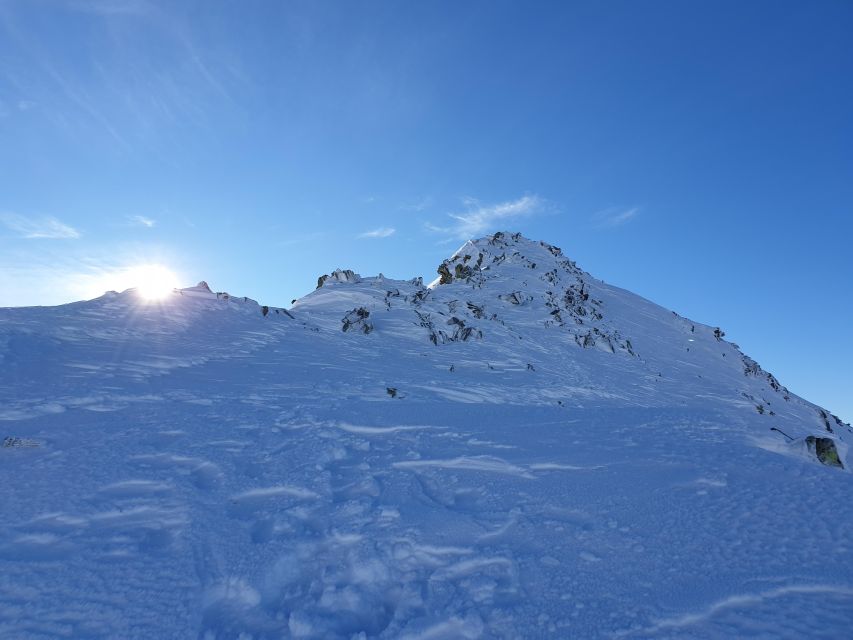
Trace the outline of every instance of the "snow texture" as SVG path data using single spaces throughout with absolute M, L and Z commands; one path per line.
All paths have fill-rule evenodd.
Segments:
M 176 292 L 161 302 L 145 302 L 132 290 L 66 306 L 0 309 L 0 479 L 4 487 L 0 520 L 0 638 L 409 638 L 849 638 L 853 624 L 853 502 L 848 445 L 851 429 L 827 411 L 792 394 L 713 327 L 701 325 L 588 275 L 550 245 L 504 233 L 464 244 L 440 267 L 436 283 L 372 278 L 337 270 L 287 311 L 210 290 L 206 283 Z M 806 437 L 830 439 L 841 466 L 821 464 Z

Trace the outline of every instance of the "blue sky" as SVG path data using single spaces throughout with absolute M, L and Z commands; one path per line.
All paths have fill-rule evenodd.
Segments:
M 214 287 L 282 306 L 313 289 L 317 276 L 337 267 L 394 277 L 426 276 L 466 238 L 505 229 L 552 242 L 594 275 L 639 293 L 700 322 L 722 326 L 730 337 L 796 392 L 853 420 L 853 285 L 853 37 L 853 4 L 842 1 L 796 2 L 193 2 L 0 0 L 0 305 L 55 304 L 93 295 L 137 264 L 164 263 L 189 285 L 204 277 Z

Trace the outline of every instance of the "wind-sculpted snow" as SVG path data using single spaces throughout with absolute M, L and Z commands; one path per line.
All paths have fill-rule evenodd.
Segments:
M 0 638 L 586 638 L 847 637 L 853 621 L 853 512 L 848 454 L 850 429 L 828 411 L 802 400 L 726 340 L 721 330 L 693 322 L 587 275 L 551 246 L 504 233 L 466 244 L 444 264 L 434 284 L 337 274 L 286 311 L 198 286 L 179 291 L 160 303 L 144 303 L 131 291 L 62 307 L 0 310 L 0 438 L 0 480 L 5 488 L 0 517 Z M 842 469 L 818 462 L 818 439 L 834 443 Z

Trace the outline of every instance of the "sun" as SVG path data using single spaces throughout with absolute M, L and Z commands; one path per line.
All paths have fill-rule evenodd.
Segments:
M 163 299 L 179 286 L 178 278 L 171 270 L 161 264 L 145 264 L 128 268 L 125 276 L 129 285 L 136 288 L 137 294 L 147 301 L 151 301 Z

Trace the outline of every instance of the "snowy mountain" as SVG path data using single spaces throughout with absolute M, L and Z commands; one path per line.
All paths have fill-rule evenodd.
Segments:
M 788 390 L 714 327 L 701 325 L 588 275 L 551 245 L 500 233 L 467 243 L 439 266 L 435 282 L 401 281 L 338 270 L 319 279 L 317 289 L 285 310 L 211 290 L 204 282 L 149 303 L 132 290 L 58 307 L 0 309 L 0 476 L 5 488 L 0 515 L 0 638 L 591 638 L 850 637 L 853 620 L 853 515 L 849 425 Z

